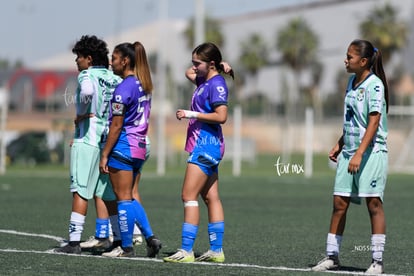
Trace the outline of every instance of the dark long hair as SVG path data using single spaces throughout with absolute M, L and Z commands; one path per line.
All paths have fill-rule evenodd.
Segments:
M 144 46 L 139 42 L 132 43 L 124 43 L 117 45 L 113 50 L 120 53 L 122 57 L 125 57 L 129 59 L 129 65 L 130 69 L 134 70 L 136 76 L 140 81 L 143 88 L 146 93 L 151 93 L 153 89 L 153 85 L 151 75 L 150 68 L 148 60 Z
M 373 46 L 372 43 L 366 40 L 357 39 L 353 41 L 349 44 L 356 47 L 359 54 L 362 58 L 368 58 L 368 65 L 374 74 L 380 78 L 384 86 L 384 91 L 386 103 L 386 110 L 388 114 L 389 101 L 388 86 L 385 74 L 383 67 L 381 51 Z
M 109 60 L 108 56 L 109 52 L 106 42 L 98 38 L 94 35 L 90 36 L 84 34 L 79 41 L 77 41 L 72 50 L 74 54 L 83 56 L 84 57 L 91 56 L 92 60 L 92 66 L 103 66 L 108 69 L 109 67 Z
M 215 66 L 218 72 L 220 73 L 224 72 L 224 69 L 222 63 L 221 65 L 222 60 L 222 56 L 220 51 L 218 47 L 213 43 L 209 42 L 207 42 L 198 46 L 193 50 L 192 55 L 196 54 L 201 60 L 205 62 L 209 62 L 214 61 Z M 232 77 L 234 80 L 234 73 L 232 69 L 229 73 Z

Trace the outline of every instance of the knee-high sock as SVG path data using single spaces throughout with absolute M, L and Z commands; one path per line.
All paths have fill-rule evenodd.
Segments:
M 208 225 L 208 230 L 210 245 L 210 249 L 213 251 L 218 252 L 222 251 L 223 244 L 224 228 L 224 221 L 220 221 L 222 222 L 218 222 L 210 223 Z
M 121 240 L 119 224 L 118 219 L 118 215 L 113 215 L 109 217 L 111 225 L 111 226 L 113 238 L 114 241 L 119 241 Z
M 371 245 L 372 255 L 372 259 L 378 261 L 382 261 L 383 254 L 385 245 L 386 235 L 384 234 L 372 234 L 371 239 Z
M 183 223 L 182 228 L 182 244 L 181 248 L 189 252 L 193 251 L 193 247 L 198 230 L 198 226 L 187 223 Z
M 339 253 L 342 240 L 342 237 L 343 236 L 330 233 L 328 233 L 327 238 L 326 253 L 328 256 L 333 255 L 339 256 Z
M 135 212 L 135 221 L 140 229 L 145 238 L 146 239 L 154 235 L 150 225 L 149 221 L 144 208 L 143 207 L 139 202 L 134 199 L 133 198 L 132 202 Z
M 123 248 L 132 247 L 133 245 L 132 236 L 133 238 L 133 229 L 135 221 L 135 212 L 134 207 L 131 200 L 126 200 L 124 201 L 118 201 L 118 219 L 120 231 L 120 234 L 122 242 L 122 246 Z
M 108 238 L 109 236 L 109 218 L 105 219 L 96 218 L 96 222 L 95 237 L 98 238 Z
M 72 212 L 71 215 L 70 219 L 69 232 L 69 241 L 72 242 L 80 242 L 81 238 L 81 234 L 82 234 L 85 222 L 85 216 L 75 212 Z

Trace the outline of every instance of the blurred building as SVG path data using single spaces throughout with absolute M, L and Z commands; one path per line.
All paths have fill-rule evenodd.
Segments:
M 281 56 L 276 49 L 276 38 L 278 31 L 284 28 L 291 19 L 301 17 L 305 19 L 309 26 L 319 36 L 319 49 L 318 54 L 319 60 L 322 64 L 322 77 L 319 89 L 320 97 L 323 98 L 332 93 L 338 93 L 336 79 L 338 72 L 343 72 L 346 49 L 351 41 L 356 38 L 360 38 L 359 31 L 359 25 L 375 7 L 380 7 L 388 3 L 397 8 L 399 20 L 404 21 L 410 26 L 414 26 L 414 20 L 412 16 L 414 9 L 414 1 L 408 0 L 391 1 L 387 0 L 317 0 L 304 4 L 296 5 L 223 18 L 218 18 L 225 38 L 225 44 L 222 49 L 224 58 L 234 65 L 236 73 L 238 60 L 240 56 L 240 46 L 251 34 L 256 33 L 261 35 L 271 50 L 272 66 L 268 66 L 261 69 L 258 74 L 256 83 L 248 83 L 238 91 L 240 98 L 249 97 L 251 93 L 258 91 L 266 95 L 270 102 L 279 103 L 283 100 L 283 82 L 291 83 L 290 89 L 294 89 L 295 81 L 305 86 L 310 80 L 310 74 L 305 72 L 298 81 L 286 67 L 281 66 Z M 111 50 L 118 43 L 126 41 L 132 42 L 138 40 L 144 43 L 149 55 L 156 55 L 160 47 L 160 41 L 168 41 L 165 57 L 170 70 L 171 77 L 176 84 L 185 83 L 184 72 L 187 67 L 191 65 L 191 49 L 186 48 L 186 41 L 183 33 L 188 23 L 187 21 L 174 19 L 167 22 L 156 22 L 105 38 Z M 408 44 L 406 49 L 395 55 L 386 69 L 390 75 L 395 68 L 404 68 L 410 73 L 414 72 L 414 34 L 414 28 L 411 28 Z M 35 65 L 36 70 L 71 70 L 75 67 L 73 54 L 69 52 L 44 60 Z M 166 34 L 166 38 L 161 39 L 159 34 Z
M 412 16 L 414 9 L 414 1 L 408 0 L 389 1 L 385 0 L 317 0 L 305 4 L 297 5 L 217 19 L 221 22 L 221 30 L 224 35 L 225 43 L 222 49 L 224 58 L 233 64 L 237 75 L 237 65 L 240 55 L 240 44 L 254 33 L 260 34 L 268 45 L 271 53 L 271 66 L 266 66 L 259 71 L 255 82 L 248 82 L 236 92 L 241 99 L 250 97 L 252 93 L 259 92 L 266 96 L 269 101 L 276 104 L 281 103 L 286 89 L 291 89 L 292 99 L 296 99 L 300 96 L 294 91 L 298 84 L 305 86 L 310 82 L 310 72 L 304 72 L 298 80 L 287 67 L 281 66 L 281 56 L 276 49 L 276 38 L 278 31 L 285 27 L 289 21 L 300 16 L 305 19 L 309 26 L 319 36 L 319 46 L 318 57 L 322 65 L 322 76 L 318 92 L 321 99 L 332 93 L 338 93 L 336 79 L 337 74 L 344 71 L 343 61 L 347 47 L 350 41 L 359 37 L 359 24 L 374 8 L 390 3 L 397 8 L 399 19 L 406 22 L 411 27 L 407 48 L 395 55 L 386 69 L 390 75 L 396 67 L 403 68 L 409 73 L 414 72 L 414 20 Z M 10 109 L 29 112 L 33 110 L 60 111 L 66 108 L 64 96 L 74 92 L 74 83 L 76 79 L 76 68 L 74 56 L 70 51 L 39 61 L 33 68 L 0 75 L 0 83 L 6 83 L 10 88 Z M 184 33 L 188 23 L 184 20 L 171 19 L 166 22 L 155 21 L 149 24 L 137 27 L 110 37 L 105 38 L 110 49 L 120 42 L 140 40 L 145 45 L 148 55 L 156 58 L 162 41 L 167 41 L 165 57 L 169 70 L 170 77 L 175 84 L 168 89 L 175 90 L 172 94 L 177 94 L 177 87 L 186 82 L 183 71 L 191 64 L 191 49 L 187 48 Z M 167 37 L 161 38 L 161 33 Z M 154 109 L 155 114 L 157 108 L 155 104 Z
M 78 72 L 73 70 L 34 70 L 21 68 L 7 74 L 8 80 L 6 86 L 9 92 L 9 110 L 20 113 L 43 112 L 64 112 L 71 105 L 73 105 L 75 91 L 77 84 L 77 76 Z

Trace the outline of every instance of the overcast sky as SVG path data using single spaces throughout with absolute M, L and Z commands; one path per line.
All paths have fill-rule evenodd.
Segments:
M 7 59 L 13 63 L 17 60 L 22 60 L 27 67 L 40 60 L 70 50 L 73 44 L 82 34 L 95 34 L 99 37 L 103 37 L 154 21 L 159 17 L 159 3 L 163 0 L 43 0 L 39 1 L 31 0 L 10 0 L 2 2 L 2 14 L 0 18 L 0 26 L 1 44 L 0 59 Z M 213 17 L 222 17 L 235 15 L 295 4 L 311 2 L 317 0 L 204 0 L 206 13 Z M 168 0 L 168 18 L 191 18 L 194 13 L 196 0 Z

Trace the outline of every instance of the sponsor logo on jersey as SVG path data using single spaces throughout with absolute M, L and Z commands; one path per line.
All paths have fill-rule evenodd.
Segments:
M 226 89 L 222 86 L 217 86 L 216 88 L 219 94 L 219 98 L 225 101 L 226 99 Z
M 116 95 L 115 97 L 115 101 L 119 103 L 122 103 L 122 96 L 120 95 Z
M 365 90 L 364 88 L 359 88 L 358 90 L 357 99 L 358 101 L 362 101 L 364 100 Z

